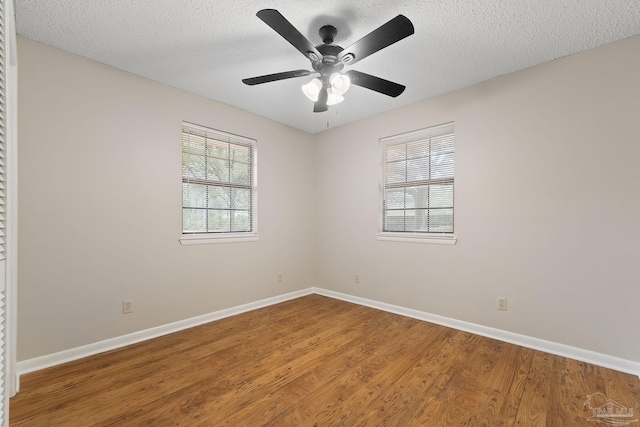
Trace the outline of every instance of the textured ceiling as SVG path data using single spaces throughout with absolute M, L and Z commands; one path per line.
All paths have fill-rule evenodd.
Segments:
M 311 133 L 315 133 L 476 83 L 640 33 L 640 0 L 487 0 L 377 1 L 365 0 L 312 2 L 296 0 L 246 1 L 212 0 L 16 0 L 18 34 L 184 90 L 234 106 Z M 352 85 L 345 101 L 323 113 L 312 113 L 313 103 L 304 96 L 300 87 L 312 77 L 298 78 L 249 87 L 240 82 L 242 78 L 298 69 L 311 69 L 308 60 L 254 14 L 262 8 L 276 8 L 315 45 L 321 43 L 317 30 L 323 25 L 332 23 L 338 30 L 335 44 L 346 47 L 398 14 L 406 15 L 414 24 L 415 34 L 348 67 L 406 85 L 406 91 L 395 99 Z

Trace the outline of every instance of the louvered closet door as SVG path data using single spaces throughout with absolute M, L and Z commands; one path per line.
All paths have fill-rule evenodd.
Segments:
M 6 208 L 7 193 L 6 178 L 6 154 L 7 144 L 6 131 L 7 127 L 6 112 L 6 69 L 7 65 L 6 50 L 6 23 L 5 16 L 6 8 L 5 0 L 0 0 L 0 403 L 0 424 L 4 426 L 8 425 L 7 414 L 7 407 L 8 401 L 6 387 L 7 382 L 6 373 L 6 327 L 7 323 L 6 308 L 7 297 L 6 288 L 6 227 L 7 223 Z

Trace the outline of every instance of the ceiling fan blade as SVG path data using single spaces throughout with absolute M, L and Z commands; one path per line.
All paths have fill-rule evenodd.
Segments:
M 389 21 L 343 50 L 338 56 L 338 60 L 350 65 L 384 48 L 405 38 L 414 33 L 414 29 L 413 25 L 409 19 L 402 15 L 399 15 Z
M 317 62 L 322 61 L 323 56 L 308 39 L 301 34 L 288 20 L 275 9 L 264 9 L 257 12 L 257 16 L 264 22 L 277 32 L 298 50 L 313 62 Z
M 317 101 L 314 104 L 314 112 L 323 112 L 328 110 L 327 102 L 328 98 L 328 92 L 326 87 L 322 87 L 324 88 L 319 92 Z
M 292 71 L 271 74 L 255 77 L 242 79 L 242 82 L 250 86 L 264 83 L 287 79 L 301 77 L 310 75 L 313 72 L 306 70 L 296 70 Z
M 350 70 L 344 73 L 349 77 L 352 84 L 360 86 L 392 97 L 398 97 L 407 87 L 372 75 L 352 70 Z

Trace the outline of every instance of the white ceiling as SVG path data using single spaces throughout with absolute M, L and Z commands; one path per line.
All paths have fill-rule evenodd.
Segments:
M 256 1 L 208 0 L 16 0 L 18 34 L 142 76 L 237 107 L 311 133 L 315 133 L 476 83 L 640 33 L 640 0 L 443 0 L 421 1 L 326 0 L 317 2 L 285 0 Z M 323 113 L 312 113 L 313 103 L 304 96 L 300 88 L 311 76 L 252 86 L 242 84 L 242 78 L 298 69 L 311 69 L 309 61 L 254 14 L 262 8 L 276 8 L 315 45 L 321 43 L 317 30 L 323 25 L 332 23 L 338 30 L 335 44 L 346 47 L 399 14 L 407 16 L 414 24 L 415 34 L 360 61 L 350 68 L 406 85 L 406 91 L 396 99 L 354 85 L 345 96 L 345 101 Z

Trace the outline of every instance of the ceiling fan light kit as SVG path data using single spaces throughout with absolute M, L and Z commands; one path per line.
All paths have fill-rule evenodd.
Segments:
M 327 98 L 327 105 L 334 105 L 343 101 L 344 99 L 343 95 L 346 93 L 350 86 L 350 80 L 348 76 L 335 73 L 329 78 L 330 86 L 327 90 L 328 97 Z M 318 99 L 320 92 L 323 88 L 323 83 L 317 78 L 313 78 L 310 82 L 302 86 L 302 91 L 311 101 L 316 102 Z
M 305 95 L 311 100 L 315 102 L 318 98 L 319 93 L 322 88 L 322 82 L 317 78 L 313 78 L 310 82 L 302 86 L 302 90 Z
M 340 95 L 341 95 L 347 92 L 350 86 L 350 80 L 348 76 L 337 73 L 334 73 L 330 78 L 330 83 L 333 91 Z
M 306 57 L 310 60 L 313 70 L 296 70 L 243 79 L 244 84 L 253 85 L 316 74 L 320 75 L 301 87 L 303 92 L 314 104 L 314 112 L 327 111 L 328 106 L 342 102 L 351 84 L 366 88 L 395 98 L 405 90 L 405 86 L 378 77 L 353 70 L 342 72 L 345 65 L 350 65 L 384 48 L 405 38 L 414 33 L 414 27 L 410 20 L 403 15 L 399 15 L 357 41 L 345 49 L 333 43 L 338 30 L 329 24 L 320 28 L 319 33 L 323 43 L 315 46 L 275 9 L 263 9 L 256 14 L 259 18 L 277 32 Z

